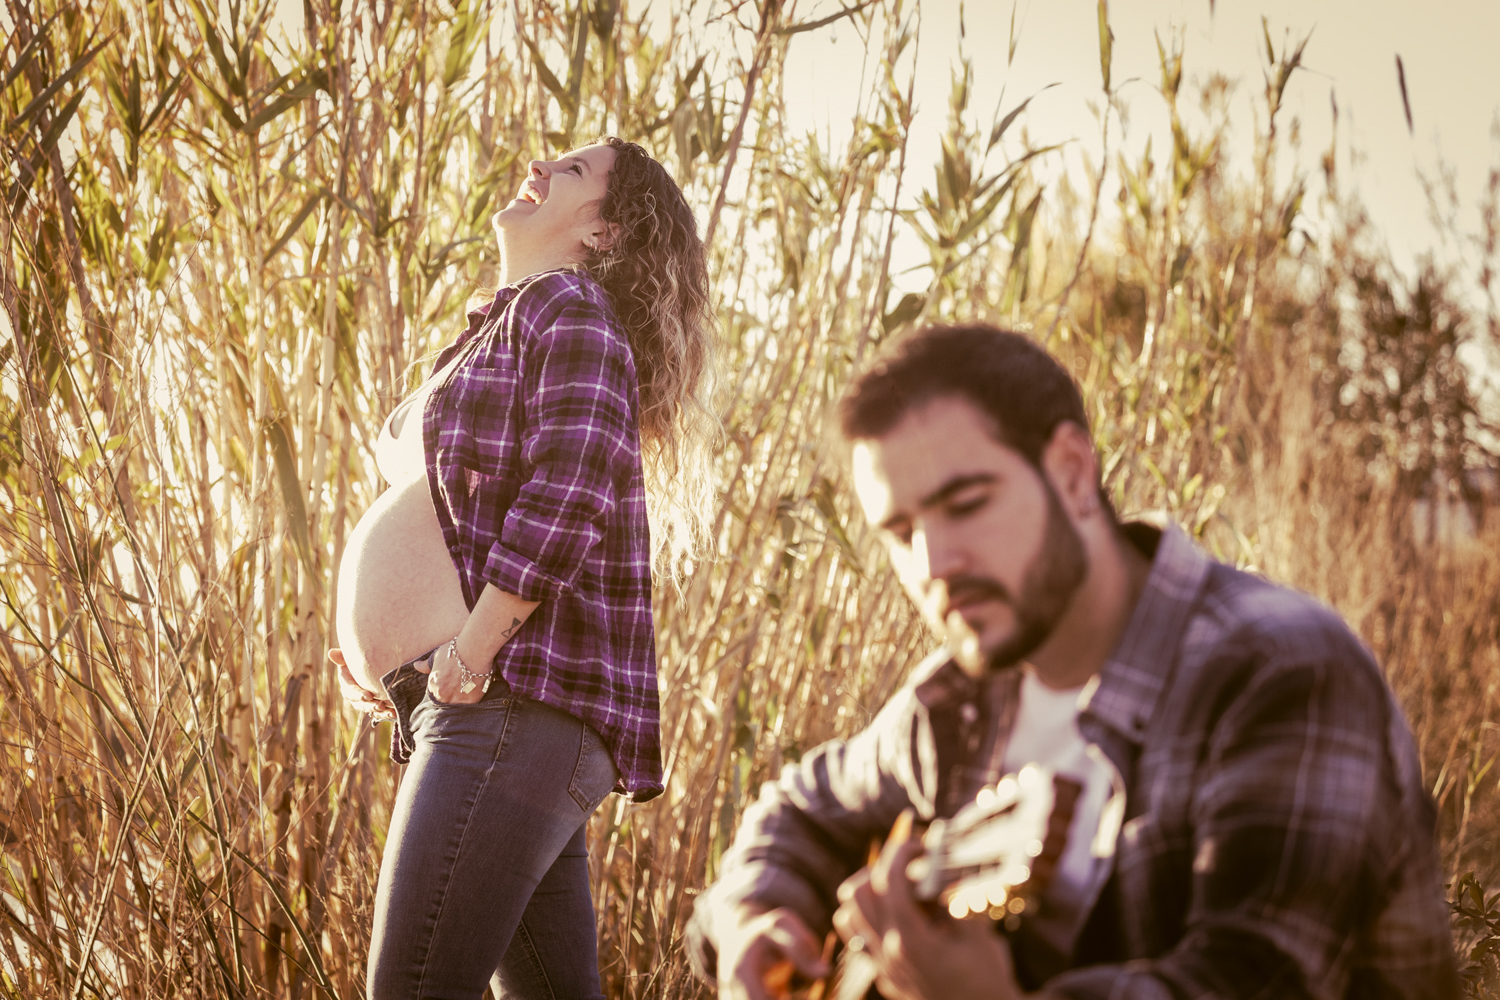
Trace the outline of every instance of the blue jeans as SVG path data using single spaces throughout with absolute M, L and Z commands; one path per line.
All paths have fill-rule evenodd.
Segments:
M 407 664 L 386 677 L 387 688 L 415 747 L 398 791 L 379 876 L 367 985 L 370 1000 L 479 1000 L 488 984 L 497 997 L 558 1000 L 602 999 L 585 836 L 587 818 L 615 785 L 617 770 L 597 733 L 577 718 L 533 700 L 512 695 L 498 676 L 484 700 L 470 705 L 444 705 L 425 692 L 425 676 Z

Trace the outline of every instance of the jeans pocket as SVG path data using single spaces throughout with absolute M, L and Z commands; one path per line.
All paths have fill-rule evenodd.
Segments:
M 435 707 L 446 709 L 452 708 L 457 709 L 480 707 L 488 703 L 507 700 L 511 694 L 509 684 L 501 674 L 498 667 L 492 667 L 489 684 L 482 693 L 480 699 L 470 702 L 446 702 L 437 697 L 430 687 L 425 686 L 427 675 L 423 675 L 424 679 L 425 700 Z
M 412 714 L 423 699 L 427 689 L 427 675 L 415 669 L 415 664 L 433 655 L 431 651 L 405 663 L 384 675 L 380 680 L 397 715 L 393 726 L 389 756 L 394 763 L 401 765 L 408 763 L 415 748 L 415 739 Z
M 599 736 L 590 726 L 583 724 L 581 728 L 579 755 L 569 787 L 569 793 L 586 814 L 591 814 L 614 787 L 618 778 L 618 773 L 609 751 Z

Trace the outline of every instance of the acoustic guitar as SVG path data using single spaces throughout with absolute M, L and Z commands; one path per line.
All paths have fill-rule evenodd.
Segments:
M 1046 889 L 1064 848 L 1081 788 L 1079 782 L 1057 775 L 1037 765 L 1030 765 L 979 792 L 975 800 L 950 818 L 934 820 L 922 834 L 923 853 L 908 868 L 916 897 L 935 912 L 945 912 L 954 919 L 988 919 L 1003 933 L 1015 931 Z M 798 997 L 802 1000 L 863 1000 L 880 997 L 875 988 L 876 964 L 867 952 L 844 947 L 836 932 L 829 932 L 824 956 L 833 970 L 829 977 L 794 993 L 790 962 L 774 968 L 766 983 L 773 995 Z M 871 861 L 879 854 L 879 844 L 872 846 Z

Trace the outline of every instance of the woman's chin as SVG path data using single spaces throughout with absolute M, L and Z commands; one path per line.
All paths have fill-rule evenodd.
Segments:
M 492 228 L 496 231 L 497 235 L 521 218 L 523 218 L 538 207 L 534 203 L 518 199 L 514 199 L 494 214 L 491 219 Z

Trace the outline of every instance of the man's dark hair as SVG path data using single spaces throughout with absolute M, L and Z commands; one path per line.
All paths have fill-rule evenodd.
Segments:
M 1069 420 L 1087 432 L 1089 425 L 1080 393 L 1074 380 L 1055 358 L 1024 335 L 983 324 L 960 326 L 930 326 L 900 340 L 849 386 L 840 405 L 841 429 L 848 440 L 875 438 L 886 434 L 911 410 L 939 397 L 959 396 L 990 417 L 996 437 L 1040 469 L 1042 452 L 1058 424 Z

